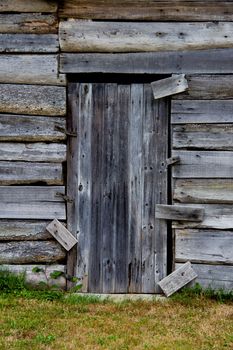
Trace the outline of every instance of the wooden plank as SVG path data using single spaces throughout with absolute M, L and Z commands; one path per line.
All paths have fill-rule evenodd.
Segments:
M 186 206 L 167 205 L 163 205 L 157 204 L 155 214 L 156 218 L 161 219 L 172 220 L 191 221 L 195 221 L 199 222 L 203 220 L 204 214 L 204 210 L 202 207 L 196 208 L 198 207 Z
M 58 22 L 57 17 L 53 14 L 31 13 L 19 13 L 17 14 L 0 14 L 0 33 L 8 33 L 14 34 L 18 33 L 31 34 L 56 34 L 58 29 Z M 1 11 L 1 3 L 0 5 L 0 13 Z
M 62 223 L 61 223 L 56 219 L 54 219 L 46 228 L 55 239 L 68 251 L 78 242 L 76 238 L 64 227 Z
M 5 34 L 0 34 L 0 53 L 9 53 L 7 52 L 14 53 L 55 53 L 59 51 L 58 35 L 56 34 Z
M 9 160 L 15 161 L 38 162 L 51 162 L 58 163 L 66 161 L 66 144 L 56 143 L 18 143 L 0 142 L 0 161 L 11 161 Z
M 215 1 L 173 1 L 175 2 L 167 1 L 144 1 L 129 0 L 125 1 L 108 1 L 108 2 L 99 0 L 94 2 L 90 0 L 67 0 L 62 2 L 59 8 L 59 16 L 69 18 L 69 17 L 86 19 L 119 20 L 167 21 L 231 21 L 233 18 L 233 12 L 232 3 L 228 1 L 221 1 L 220 3 Z
M 151 83 L 151 86 L 153 91 L 154 99 L 158 99 L 164 97 L 176 94 L 182 92 L 186 91 L 188 88 L 188 84 L 186 79 L 185 78 L 185 74 L 180 74 L 178 75 L 174 75 L 171 77 L 156 81 Z
M 50 234 L 46 231 L 46 227 L 49 223 L 48 221 L 28 220 L 25 221 L 21 220 L 0 220 L 0 241 L 23 241 L 30 240 L 28 241 L 41 240 L 47 240 L 52 238 Z M 7 186 L 8 190 L 13 187 L 8 187 Z
M 45 284 L 51 287 L 56 286 L 60 289 L 65 289 L 66 286 L 65 271 L 66 266 L 58 264 L 46 265 L 38 264 L 40 265 L 15 265 L 4 264 L 0 265 L 0 270 L 7 271 L 11 272 L 15 274 L 20 274 L 25 273 L 25 276 L 26 282 L 34 287 L 41 287 L 41 283 Z M 55 279 L 51 278 L 50 274 L 51 274 L 56 271 L 60 271 L 62 273 L 61 276 L 60 276 Z M 39 271 L 41 272 L 33 272 L 36 268 L 41 270 Z
M 60 56 L 60 72 L 65 73 L 116 73 L 139 74 L 161 74 L 184 73 L 189 74 L 202 73 L 206 74 L 211 73 L 232 73 L 233 69 L 233 49 L 204 49 L 202 50 L 155 52 L 131 53 L 104 53 L 85 54 L 77 53 L 62 53 Z
M 2 203 L 17 202 L 21 203 L 36 202 L 64 202 L 62 195 L 65 194 L 65 186 L 0 186 L 0 202 Z
M 226 203 L 233 204 L 233 179 L 178 179 L 174 181 L 174 187 L 173 200 L 183 203 L 222 203 Z
M 66 91 L 65 87 L 51 86 L 23 85 L 5 84 L 0 84 L 0 113 L 11 113 L 22 114 L 62 116 L 66 114 Z
M 190 262 L 188 261 L 172 273 L 159 282 L 159 285 L 162 290 L 167 297 L 168 297 L 195 279 L 196 279 L 197 275 L 193 269 Z
M 216 123 L 218 124 L 223 123 L 233 123 L 233 116 L 232 112 L 233 108 L 233 100 L 172 100 L 171 105 L 171 124 L 192 124 L 199 123 L 197 124 Z M 219 77 L 220 81 L 220 86 L 222 77 Z
M 0 141 L 16 141 L 20 142 L 22 141 L 26 142 L 47 141 L 62 141 L 66 139 L 66 133 L 61 131 L 63 130 L 65 131 L 66 123 L 66 119 L 61 117 L 30 116 L 22 115 L 18 115 L 0 114 Z
M 186 229 L 181 230 L 176 230 L 175 233 L 176 240 L 175 247 L 175 258 L 177 262 L 183 262 L 189 260 L 193 262 L 204 263 L 212 263 L 233 264 L 233 252 L 232 248 L 233 240 L 233 232 L 231 231 L 206 230 Z
M 34 163 L 26 162 L 14 162 L 0 161 L 0 185 L 21 184 L 31 184 L 40 182 L 41 184 L 44 183 L 51 185 L 63 185 L 63 175 L 62 164 L 56 163 L 40 163 L 32 162 Z
M 14 1 L 16 0 L 0 0 L 0 12 L 56 12 L 57 10 L 57 1 L 53 0 L 49 1 L 45 0 L 17 0 L 17 2 Z
M 218 22 L 194 23 L 171 23 L 163 22 L 159 23 L 101 22 L 73 20 L 61 21 L 59 25 L 59 36 L 61 51 L 66 52 L 139 52 L 164 51 L 202 49 L 233 48 L 231 37 L 233 30 L 233 25 L 231 22 L 225 23 Z
M 233 150 L 233 124 L 206 124 L 208 125 L 200 124 L 188 124 L 186 125 L 179 125 L 173 127 L 173 136 L 172 141 L 174 149 L 193 149 L 212 150 Z
M 205 211 L 205 215 L 203 221 L 198 223 L 196 222 L 184 222 L 186 221 L 180 222 L 173 222 L 173 227 L 176 228 L 207 228 L 225 230 L 229 229 L 233 229 L 233 206 L 229 204 L 220 205 L 218 204 L 202 204 L 202 208 L 203 207 Z M 192 204 L 192 206 L 200 207 L 200 204 Z
M 178 178 L 232 178 L 233 168 L 232 163 L 232 159 L 233 153 L 230 151 L 214 151 L 216 152 L 208 151 L 173 151 L 173 156 L 180 156 L 180 163 L 175 164 L 173 167 L 173 177 Z
M 193 99 L 208 100 L 217 99 L 221 100 L 228 99 L 233 99 L 233 84 L 232 75 L 209 75 L 195 75 L 187 77 L 189 88 L 186 92 L 180 94 L 173 97 L 175 99 L 188 99 L 195 100 Z
M 0 57 L 0 83 L 27 84 L 53 85 L 57 85 L 66 86 L 66 79 L 64 74 L 58 74 L 58 55 L 29 55 L 25 54 L 19 55 L 8 55 L 2 54 Z
M 0 264 L 19 264 L 42 263 L 52 263 L 62 261 L 65 259 L 65 252 L 63 248 L 57 242 L 49 241 L 23 241 L 21 242 L 5 242 L 0 243 Z
M 194 270 L 197 274 L 198 276 L 196 280 L 195 279 L 195 283 L 199 283 L 203 288 L 209 288 L 219 290 L 217 289 L 222 289 L 228 291 L 232 291 L 233 287 L 233 266 L 223 265 L 218 265 L 198 264 L 193 264 L 192 266 Z M 176 263 L 176 268 L 179 268 L 181 265 L 181 263 Z

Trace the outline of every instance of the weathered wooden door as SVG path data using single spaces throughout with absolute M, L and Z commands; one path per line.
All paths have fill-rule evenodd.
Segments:
M 70 130 L 77 133 L 77 137 L 71 137 L 70 144 L 70 154 L 68 160 L 68 183 L 68 192 L 73 193 L 74 201 L 68 215 L 77 231 L 78 242 L 77 263 L 77 276 L 82 279 L 83 291 L 103 293 L 154 293 L 158 292 L 157 282 L 166 275 L 167 257 L 167 234 L 166 223 L 162 220 L 155 220 L 155 203 L 167 203 L 167 175 L 165 162 L 168 151 L 168 104 L 166 99 L 154 100 L 150 84 L 88 83 L 69 83 Z

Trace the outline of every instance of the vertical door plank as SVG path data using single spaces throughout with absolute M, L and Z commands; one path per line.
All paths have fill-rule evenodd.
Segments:
M 102 155 L 103 149 L 103 142 L 104 138 L 103 131 L 104 89 L 104 84 L 100 83 L 92 85 L 93 103 L 93 108 L 94 114 L 92 124 L 91 156 L 92 176 L 92 185 L 91 206 L 92 210 L 91 219 L 91 229 L 90 248 L 89 261 L 90 267 L 89 271 L 88 286 L 89 291 L 94 292 L 100 292 L 102 289 L 102 219 L 101 211 L 102 207 L 102 197 L 103 197 L 101 184 L 103 180 L 102 167 L 102 163 L 103 159 Z
M 128 178 L 129 186 L 129 278 L 128 276 L 129 284 L 129 293 L 141 293 L 141 228 L 142 224 L 141 220 L 142 218 L 141 214 L 142 210 L 142 194 L 143 174 L 141 170 L 142 168 L 142 126 L 144 116 L 143 113 L 143 84 L 131 84 L 131 109 L 129 127 L 129 140 L 130 144 L 129 153 L 129 180 Z
M 116 245 L 116 232 L 117 228 L 116 223 L 116 216 L 117 188 L 116 190 L 117 182 L 118 154 L 118 144 L 119 134 L 117 110 L 117 84 L 105 84 L 105 99 L 104 103 L 105 107 L 104 112 L 103 143 L 103 153 L 102 174 L 103 178 L 102 187 L 102 192 L 103 196 L 102 201 L 102 209 L 101 213 L 102 217 L 102 265 L 103 285 L 102 289 L 103 293 L 112 293 L 115 289 L 115 281 L 116 267 L 115 263 Z

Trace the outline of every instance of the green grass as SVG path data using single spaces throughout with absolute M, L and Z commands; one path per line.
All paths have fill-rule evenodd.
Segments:
M 209 291 L 205 292 L 198 286 L 192 289 L 185 289 L 165 302 L 157 301 L 150 302 L 142 301 L 126 301 L 119 303 L 114 303 L 109 300 L 101 301 L 98 297 L 82 296 L 54 290 L 35 291 L 30 289 L 25 285 L 23 276 L 19 281 L 15 281 L 15 286 L 11 276 L 5 275 L 5 282 L 1 281 L 0 300 L 0 350 L 7 350 L 103 350 L 142 350 L 147 349 L 154 350 L 216 350 L 233 349 L 233 304 L 232 293 L 218 292 Z

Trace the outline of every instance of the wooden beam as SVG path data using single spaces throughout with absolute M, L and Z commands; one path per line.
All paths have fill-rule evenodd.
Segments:
M 231 39 L 233 31 L 233 23 L 216 22 L 190 23 L 177 23 L 167 22 L 155 23 L 106 22 L 71 20 L 61 21 L 59 25 L 59 38 L 61 51 L 66 52 L 140 52 L 163 51 L 193 50 L 204 49 L 232 48 L 233 44 Z
M 77 244 L 78 241 L 77 240 L 64 226 L 64 225 L 60 223 L 57 219 L 54 219 L 46 228 L 50 233 L 67 251 L 71 250 L 72 247 Z
M 3 33 L 14 34 L 56 34 L 58 29 L 58 22 L 57 17 L 53 14 L 31 13 L 20 13 L 16 14 L 0 14 L 0 33 L 5 34 Z M 1 6 L 0 11 L 1 13 Z
M 170 296 L 183 287 L 195 279 L 196 279 L 197 275 L 193 269 L 190 262 L 189 261 L 187 262 L 172 273 L 166 277 L 161 281 L 158 283 L 160 287 L 166 296 L 168 297 Z
M 23 241 L 30 240 L 28 241 L 39 240 L 47 240 L 52 238 L 50 234 L 46 231 L 46 227 L 50 221 L 27 220 L 14 220 L 0 220 L 0 241 Z M 7 186 L 8 189 L 12 188 Z
M 62 261 L 64 260 L 66 255 L 64 249 L 57 242 L 49 241 L 23 241 L 21 242 L 4 242 L 0 243 L 0 264 L 20 264 L 43 263 L 52 263 Z
M 55 53 L 59 51 L 59 47 L 58 36 L 57 34 L 40 34 L 42 35 L 36 34 L 0 34 L 0 53 Z
M 169 220 L 193 221 L 199 222 L 203 220 L 204 214 L 204 209 L 201 207 L 184 206 L 168 205 L 163 205 L 157 204 L 155 214 L 156 218 L 164 219 Z
M 7 84 L 0 84 L 0 93 L 1 97 L 0 102 L 0 113 L 11 113 L 22 114 L 41 115 L 64 116 L 66 113 L 66 91 L 65 87 L 51 86 L 23 85 Z
M 59 6 L 59 16 L 67 18 L 71 17 L 76 18 L 106 20 L 125 20 L 158 21 L 233 21 L 233 6 L 231 2 L 227 1 L 211 1 L 207 0 L 203 1 L 157 1 L 149 0 L 145 1 L 127 0 L 109 1 L 95 0 L 94 2 L 90 0 L 65 0 Z
M 183 73 L 189 74 L 202 73 L 206 74 L 209 73 L 233 73 L 233 49 L 204 49 L 202 50 L 179 51 L 132 53 L 117 53 L 113 54 L 109 53 L 96 53 L 92 54 L 90 53 L 64 53 L 60 55 L 60 72 L 65 73 L 114 73 L 137 74 L 170 74 L 174 73 L 178 74 Z
M 52 12 L 56 12 L 57 10 L 57 1 L 53 0 L 16 0 L 18 1 L 12 0 L 0 0 L 0 12 Z
M 151 83 L 152 91 L 153 91 L 154 99 L 157 99 L 173 95 L 182 92 L 186 91 L 188 88 L 188 84 L 186 79 L 185 78 L 185 74 L 180 74 L 178 75 L 174 75 L 171 77 L 155 81 Z

